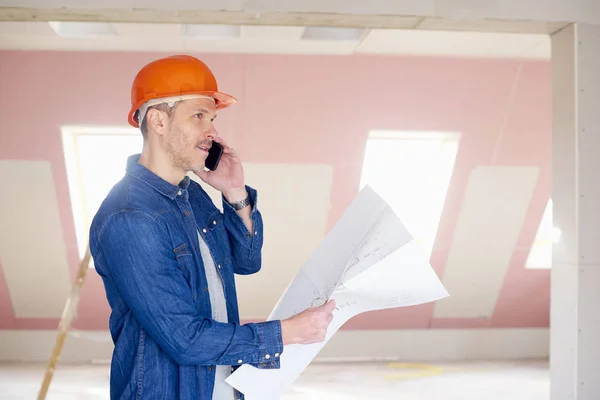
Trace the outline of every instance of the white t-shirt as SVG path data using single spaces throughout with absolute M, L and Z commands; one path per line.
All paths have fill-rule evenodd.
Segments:
M 212 318 L 218 322 L 228 322 L 228 317 L 223 286 L 220 275 L 216 267 L 207 245 L 200 234 L 198 232 L 201 256 L 204 264 L 206 277 L 208 282 L 208 287 L 212 310 Z M 212 400 L 236 400 L 236 394 L 235 389 L 224 381 L 231 375 L 231 366 L 217 365 L 216 368 L 215 385 Z

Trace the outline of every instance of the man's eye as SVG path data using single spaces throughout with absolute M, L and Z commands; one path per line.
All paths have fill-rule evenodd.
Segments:
M 200 118 L 201 119 L 203 115 L 202 113 L 198 113 L 194 115 L 196 118 Z

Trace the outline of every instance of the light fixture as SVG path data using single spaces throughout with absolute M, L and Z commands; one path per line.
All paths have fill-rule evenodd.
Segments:
M 353 28 L 325 27 L 306 27 L 301 38 L 307 40 L 323 40 L 346 41 L 359 41 L 365 29 Z
M 54 21 L 49 23 L 50 27 L 61 37 L 69 37 L 73 38 L 80 37 L 96 37 L 117 36 L 118 34 L 114 26 L 110 23 L 96 22 L 58 22 Z
M 206 24 L 184 24 L 182 27 L 182 34 L 188 38 L 203 39 L 235 38 L 240 37 L 241 27 L 238 25 Z

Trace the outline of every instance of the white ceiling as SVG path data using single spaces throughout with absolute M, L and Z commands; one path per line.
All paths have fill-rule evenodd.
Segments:
M 380 54 L 519 58 L 550 59 L 550 38 L 544 34 L 534 34 L 424 30 L 325 28 L 297 26 L 190 25 L 180 24 L 131 23 L 55 22 L 12 22 L 0 22 L 0 49 L 38 50 L 102 51 L 214 52 L 284 54 Z

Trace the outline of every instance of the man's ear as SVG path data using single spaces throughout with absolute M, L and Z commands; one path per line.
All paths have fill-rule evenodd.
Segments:
M 155 108 L 151 108 L 151 109 L 147 111 L 147 115 L 146 117 L 147 121 L 147 125 L 149 129 L 161 135 L 162 135 L 167 127 L 167 117 L 165 113 Z

